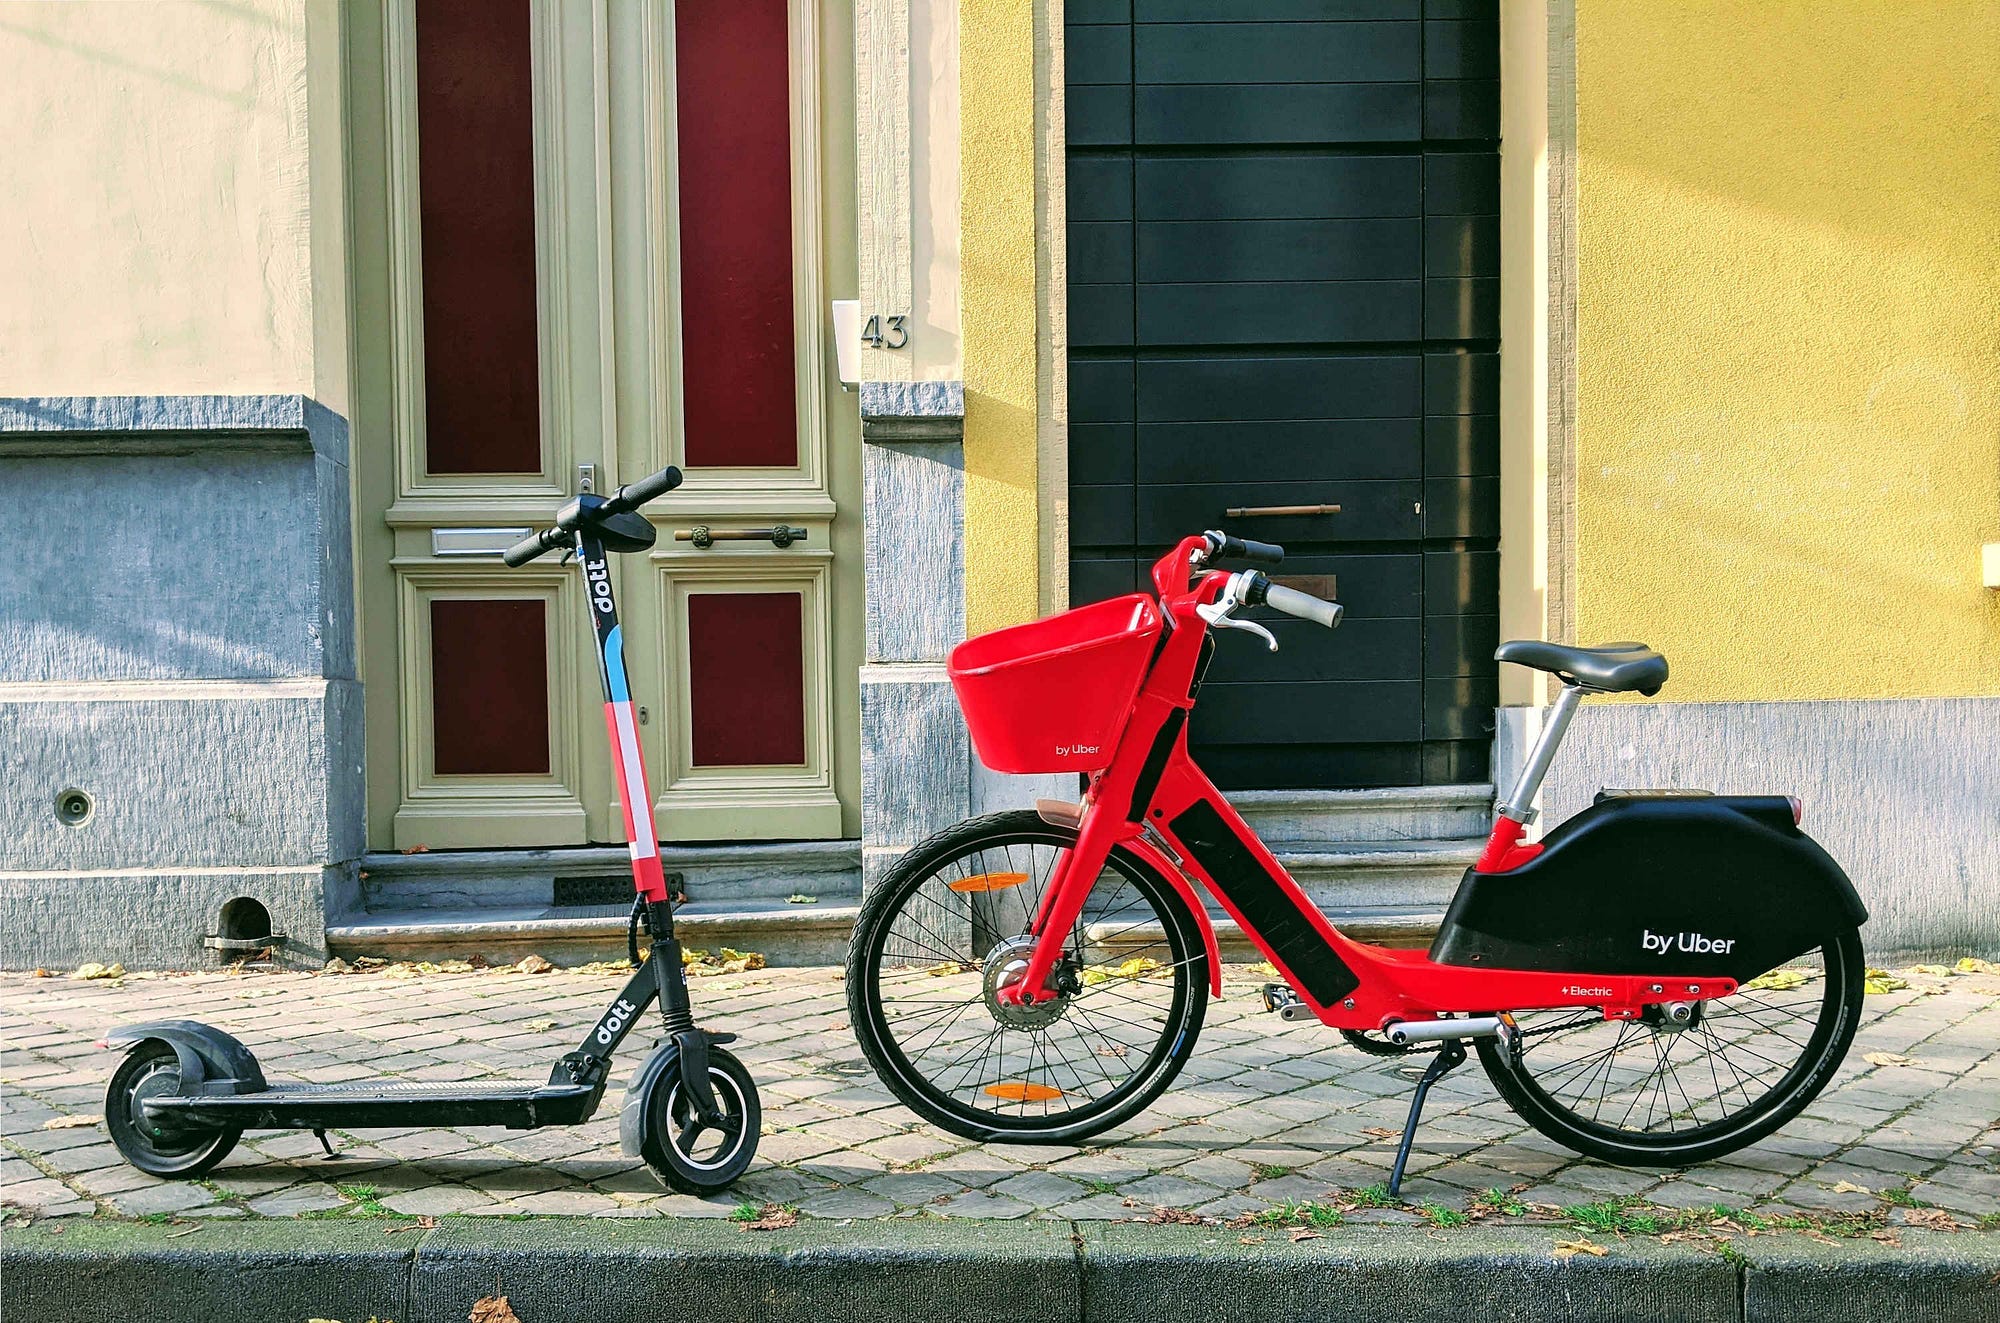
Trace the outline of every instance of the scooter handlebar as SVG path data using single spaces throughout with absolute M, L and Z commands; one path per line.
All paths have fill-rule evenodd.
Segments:
M 675 466 L 670 465 L 637 482 L 620 487 L 601 508 L 607 513 L 616 514 L 636 509 L 681 485 L 683 478 L 682 472 Z
M 558 527 L 537 532 L 522 540 L 503 553 L 503 562 L 510 567 L 519 567 L 536 559 L 566 542 L 569 536 Z

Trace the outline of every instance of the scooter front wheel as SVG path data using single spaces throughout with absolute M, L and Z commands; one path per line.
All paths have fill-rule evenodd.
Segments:
M 1640 1166 L 1677 1166 L 1709 1161 L 1766 1137 L 1802 1111 L 1827 1084 L 1852 1042 L 1860 1018 L 1865 970 L 1859 932 L 1851 929 L 1782 968 L 1745 982 L 1732 996 L 1676 1007 L 1652 1007 L 1638 1020 L 1607 1021 L 1595 1008 L 1519 1012 L 1518 1051 L 1511 1054 L 1494 1039 L 1477 1043 L 1482 1065 L 1506 1102 L 1541 1133 L 1576 1151 L 1609 1162 Z
M 207 1173 L 227 1156 L 242 1135 L 241 1129 L 176 1130 L 156 1123 L 146 1116 L 143 1106 L 145 1099 L 179 1094 L 181 1081 L 179 1057 L 172 1046 L 157 1039 L 135 1045 L 114 1073 L 107 1090 L 104 1112 L 106 1127 L 117 1149 L 135 1168 L 150 1175 L 170 1179 L 193 1179 Z
M 703 1122 L 686 1087 L 679 1057 L 666 1067 L 654 1081 L 648 1101 L 646 1133 L 640 1154 L 659 1180 L 679 1192 L 705 1196 L 723 1190 L 739 1178 L 754 1160 L 761 1128 L 761 1107 L 754 1080 L 740 1061 L 722 1047 L 711 1045 L 708 1049 L 710 1084 L 723 1120 L 720 1126 Z

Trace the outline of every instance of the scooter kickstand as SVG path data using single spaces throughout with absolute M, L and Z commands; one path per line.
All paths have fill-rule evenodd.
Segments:
M 1392 1197 L 1398 1197 L 1412 1143 L 1428 1093 L 1433 1085 L 1446 1074 L 1465 1062 L 1467 1055 L 1462 1040 L 1452 1039 L 1441 1043 L 1438 1053 L 1417 1084 L 1395 1158 L 1386 1192 Z
M 332 1161 L 340 1160 L 342 1156 L 331 1144 L 325 1129 L 315 1128 L 313 1134 L 321 1144 L 324 1150 L 323 1160 Z

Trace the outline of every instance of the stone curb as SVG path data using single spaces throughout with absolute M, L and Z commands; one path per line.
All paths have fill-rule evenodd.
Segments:
M 1690 1246 L 1608 1241 L 1605 1256 L 1552 1254 L 1567 1227 L 1480 1227 L 1448 1231 L 1349 1226 L 1294 1243 L 1289 1232 L 1127 1224 L 918 1220 L 845 1224 L 813 1221 L 770 1233 L 705 1221 L 548 1219 L 514 1222 L 456 1218 L 425 1232 L 404 1221 L 203 1222 L 200 1231 L 122 1222 L 48 1222 L 9 1232 L 0 1248 L 0 1317 L 50 1323 L 159 1315 L 236 1323 L 321 1319 L 458 1323 L 479 1297 L 501 1291 L 524 1323 L 577 1319 L 613 1323 L 677 1316 L 824 1323 L 900 1318 L 975 1323 L 1200 1319 L 1204 1321 L 1379 1318 L 1466 1323 L 1487 1319 L 1766 1321 L 1916 1318 L 1942 1323 L 2000 1318 L 2000 1234 L 1906 1232 L 1900 1250 L 1861 1241 L 1827 1246 L 1794 1235 L 1743 1240 L 1740 1263 Z

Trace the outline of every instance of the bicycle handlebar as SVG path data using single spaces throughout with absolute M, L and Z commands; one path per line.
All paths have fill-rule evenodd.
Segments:
M 1219 531 L 1211 531 L 1207 534 L 1215 558 L 1236 560 L 1257 564 L 1277 565 L 1282 562 L 1285 552 L 1282 546 L 1233 536 Z
M 1339 603 L 1328 601 L 1307 593 L 1267 581 L 1263 594 L 1263 604 L 1288 615 L 1333 629 L 1339 625 L 1344 609 Z
M 637 482 L 619 487 L 611 497 L 585 511 L 580 499 L 571 501 L 558 513 L 556 527 L 539 531 L 520 541 L 503 553 L 503 562 L 510 567 L 518 567 L 570 542 L 570 535 L 585 515 L 614 515 L 632 511 L 681 485 L 684 476 L 677 467 L 671 465 Z

